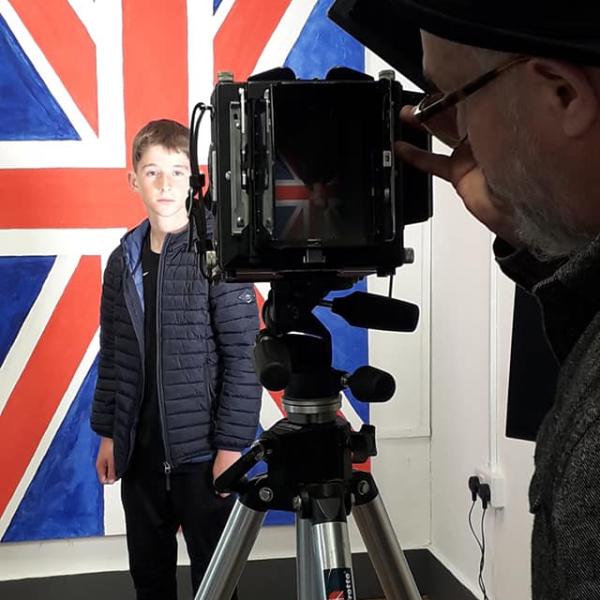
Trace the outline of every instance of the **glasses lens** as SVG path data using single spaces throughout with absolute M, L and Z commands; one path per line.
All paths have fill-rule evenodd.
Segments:
M 457 123 L 457 117 L 456 106 L 451 106 L 438 111 L 434 105 L 442 100 L 444 96 L 442 93 L 426 96 L 418 107 L 417 114 L 417 118 L 426 130 L 433 136 L 437 138 L 452 148 L 455 148 L 460 145 L 464 138 L 459 131 Z

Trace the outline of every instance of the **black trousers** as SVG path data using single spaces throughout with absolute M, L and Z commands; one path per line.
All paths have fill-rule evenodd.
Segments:
M 138 600 L 177 600 L 176 570 L 177 562 L 177 530 L 181 527 L 190 559 L 192 586 L 194 595 L 200 584 L 234 503 L 234 496 L 223 498 L 215 494 L 212 475 L 212 461 L 196 465 L 197 470 L 183 473 L 171 473 L 169 491 L 164 474 L 136 469 L 125 474 L 122 480 L 121 494 L 125 515 L 130 569 Z

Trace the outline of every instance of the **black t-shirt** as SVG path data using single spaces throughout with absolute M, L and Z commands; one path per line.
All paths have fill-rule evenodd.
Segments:
M 152 251 L 150 245 L 150 237 L 149 232 L 144 241 L 142 252 L 142 266 L 144 291 L 145 337 L 145 385 L 138 425 L 132 466 L 152 471 L 157 470 L 164 471 L 165 454 L 157 391 L 157 302 L 157 279 L 160 254 Z

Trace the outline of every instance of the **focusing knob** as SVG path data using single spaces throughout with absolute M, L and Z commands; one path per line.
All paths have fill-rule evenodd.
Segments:
M 356 398 L 365 402 L 384 402 L 390 399 L 394 394 L 396 388 L 394 378 L 388 373 L 382 370 L 369 366 L 364 366 L 357 369 L 353 374 L 344 376 L 342 383 L 344 387 L 348 387 Z

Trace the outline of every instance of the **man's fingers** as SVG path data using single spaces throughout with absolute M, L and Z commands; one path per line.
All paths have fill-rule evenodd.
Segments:
M 414 114 L 414 106 L 410 105 L 406 105 L 401 108 L 400 113 L 400 117 L 403 122 L 411 126 L 419 129 L 423 129 L 423 127 Z
M 420 149 L 408 143 L 399 141 L 395 143 L 395 149 L 400 158 L 409 164 L 422 171 L 439 177 L 447 181 L 451 181 L 452 177 L 452 158 L 447 156 L 434 154 L 425 150 Z

